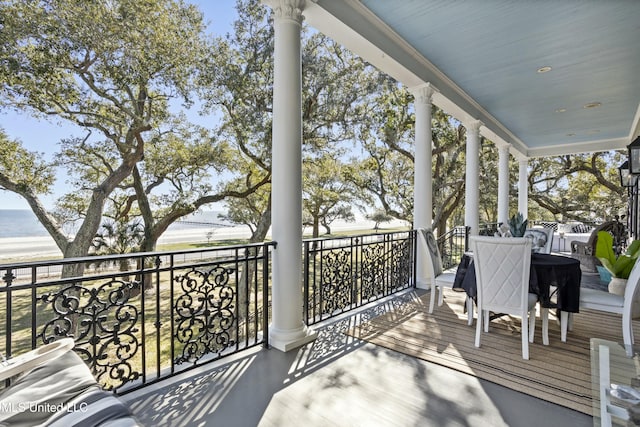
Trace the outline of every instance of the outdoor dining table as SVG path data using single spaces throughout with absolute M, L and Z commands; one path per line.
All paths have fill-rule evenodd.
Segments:
M 529 292 L 537 294 L 543 307 L 556 308 L 560 311 L 578 313 L 579 311 L 581 272 L 579 260 L 559 255 L 532 253 L 529 287 Z M 473 263 L 473 256 L 465 252 L 459 264 L 453 286 L 454 290 L 466 292 L 468 296 L 475 300 L 477 293 L 475 269 Z

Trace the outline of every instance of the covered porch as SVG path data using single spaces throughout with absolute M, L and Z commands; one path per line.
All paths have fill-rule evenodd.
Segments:
M 517 211 L 528 217 L 528 160 L 537 157 L 625 149 L 640 132 L 640 89 L 636 77 L 640 62 L 636 41 L 640 35 L 637 23 L 640 13 L 640 4 L 625 1 L 577 3 L 518 4 L 477 2 L 411 1 L 396 3 L 374 0 L 336 2 L 329 0 L 267 0 L 274 13 L 274 26 L 273 199 L 273 234 L 280 244 L 274 254 L 274 312 L 290 311 L 289 315 L 276 315 L 271 333 L 273 346 L 286 351 L 314 338 L 287 303 L 297 297 L 300 272 L 289 260 L 301 258 L 299 224 L 302 211 L 299 184 L 301 180 L 300 154 L 302 143 L 300 33 L 302 20 L 334 39 L 407 87 L 415 95 L 414 196 L 413 229 L 432 228 L 433 215 L 431 106 L 435 105 L 466 126 L 464 224 L 473 236 L 479 232 L 479 182 L 483 179 L 496 179 L 498 183 L 497 206 L 498 222 L 507 222 L 510 198 L 517 197 Z M 483 136 L 496 143 L 498 151 L 497 177 L 481 177 L 478 165 L 480 141 Z M 425 266 L 424 250 L 418 250 L 416 262 L 416 286 L 428 290 L 432 280 Z M 509 161 L 512 155 L 518 162 L 518 193 L 510 195 Z
M 304 306 L 297 308 L 306 325 L 318 335 L 314 341 L 285 353 L 269 347 L 268 330 L 273 318 L 270 274 L 274 244 L 209 249 L 3 265 L 0 307 L 7 313 L 0 323 L 5 332 L 0 340 L 5 355 L 18 355 L 61 336 L 74 336 L 75 348 L 101 385 L 117 393 L 143 425 L 369 425 L 539 425 L 540 420 L 565 422 L 569 425 L 592 425 L 590 401 L 580 411 L 523 393 L 473 374 L 460 372 L 412 354 L 385 348 L 354 336 L 354 328 L 387 316 L 402 322 L 420 315 L 418 322 L 424 331 L 434 331 L 444 339 L 465 333 L 473 335 L 474 328 L 467 325 L 462 293 L 447 291 L 444 304 L 432 315 L 426 313 L 430 292 L 414 288 L 416 236 L 414 230 L 341 238 L 304 240 Z M 418 339 L 420 347 L 454 351 L 465 346 L 472 354 L 461 359 L 469 361 L 501 348 L 490 344 L 475 350 L 471 337 L 443 346 L 428 337 Z M 552 319 L 551 344 L 570 355 L 577 343 L 589 363 L 589 338 L 583 333 L 569 333 L 570 343 L 561 342 L 559 324 Z M 532 356 L 533 363 L 542 363 L 548 348 L 541 344 L 539 318 Z M 59 277 L 65 264 L 88 263 L 83 277 Z M 604 335 L 593 336 L 620 340 L 619 324 Z M 518 378 L 517 370 L 507 369 L 504 374 Z M 517 336 L 506 339 L 518 348 Z M 453 316 L 439 325 L 443 313 Z M 124 259 L 131 270 L 121 271 Z M 583 380 L 588 385 L 591 379 L 589 374 Z M 74 327 L 72 319 L 82 319 Z M 518 349 L 515 359 L 522 361 Z
M 435 104 L 465 124 L 467 131 L 465 226 L 478 235 L 479 223 L 479 179 L 498 179 L 498 220 L 505 223 L 509 211 L 509 157 L 519 160 L 518 211 L 527 213 L 527 161 L 532 157 L 624 148 L 640 133 L 640 86 L 637 82 L 640 4 L 622 1 L 585 11 L 579 6 L 555 6 L 513 5 L 508 2 L 491 6 L 466 3 L 370 0 L 337 2 L 330 0 L 268 0 L 275 13 L 275 64 L 273 134 L 273 244 L 222 255 L 218 261 L 196 261 L 193 269 L 235 263 L 225 279 L 240 283 L 247 278 L 236 273 L 247 267 L 256 272 L 254 288 L 264 292 L 253 300 L 255 326 L 246 329 L 247 348 L 216 362 L 150 384 L 122 395 L 144 425 L 531 425 L 560 424 L 580 426 L 594 424 L 591 417 L 464 374 L 349 337 L 343 332 L 365 320 L 415 303 L 429 289 L 432 280 L 425 266 L 426 251 L 412 237 L 413 229 L 404 236 L 410 247 L 402 265 L 405 281 L 393 294 L 376 294 L 364 308 L 316 323 L 305 316 L 304 282 L 311 276 L 300 261 L 306 256 L 302 233 L 301 181 L 300 28 L 303 19 L 411 88 L 416 98 L 414 229 L 432 227 L 431 148 L 431 104 Z M 131 290 L 151 277 L 157 293 L 147 301 L 141 292 L 140 321 L 159 335 L 175 322 L 161 322 L 160 278 L 172 274 L 159 262 L 153 267 L 142 262 L 125 278 L 115 270 L 98 279 Z M 547 53 L 537 55 L 540 39 L 528 44 L 523 22 L 536 29 L 557 21 L 569 23 L 556 38 L 588 47 L 592 54 L 553 42 Z M 479 143 L 483 135 L 498 144 L 499 177 L 480 177 L 477 164 Z M 602 61 L 602 48 L 571 35 L 585 20 L 601 24 L 597 39 L 621 49 Z M 555 84 L 533 83 L 564 69 Z M 37 279 L 16 289 L 35 296 Z M 423 46 L 420 41 L 438 33 L 448 41 L 444 44 L 431 40 Z M 6 301 L 10 302 L 15 288 L 4 278 Z M 427 48 L 436 44 L 442 47 L 435 54 L 452 54 L 439 60 Z M 143 373 L 164 370 L 158 365 L 141 367 Z M 199 352 L 184 354 L 185 362 L 204 356 Z M 160 343 L 152 341 L 149 350 L 161 354 Z M 7 328 L 5 347 L 11 351 L 11 331 Z M 35 346 L 38 335 L 34 332 L 25 339 Z M 245 304 L 250 299 L 229 301 L 233 305 Z M 512 25 L 495 32 L 499 22 Z M 601 7 L 613 7 L 614 14 L 604 13 Z M 455 33 L 466 33 L 466 40 L 455 38 Z M 397 265 L 384 265 L 385 275 Z M 200 318 L 204 312 L 194 311 L 188 315 Z M 273 349 L 259 347 L 267 342 Z

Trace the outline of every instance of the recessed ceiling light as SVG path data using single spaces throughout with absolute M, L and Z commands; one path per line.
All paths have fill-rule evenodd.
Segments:
M 592 102 L 584 105 L 583 108 L 587 109 L 592 108 L 600 107 L 602 104 L 599 102 Z
M 550 66 L 544 66 L 537 69 L 537 73 L 544 73 L 548 72 L 552 70 L 552 67 Z
M 558 108 L 554 111 L 557 113 L 562 113 L 567 111 L 566 108 Z

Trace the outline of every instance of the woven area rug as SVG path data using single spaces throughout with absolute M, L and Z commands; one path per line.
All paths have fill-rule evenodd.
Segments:
M 541 399 L 592 415 L 592 397 L 590 347 L 590 337 L 622 342 L 621 317 L 590 310 L 584 310 L 574 316 L 573 331 L 568 332 L 567 342 L 561 342 L 559 322 L 551 315 L 549 322 L 549 346 L 542 345 L 541 321 L 538 316 L 534 343 L 529 344 L 530 360 L 522 360 L 520 330 L 520 318 L 505 316 L 491 322 L 489 333 L 482 333 L 480 348 L 474 347 L 475 325 L 468 327 L 464 311 L 464 294 L 453 291 L 445 291 L 445 305 L 435 308 L 433 314 L 428 313 L 429 293 L 395 311 L 382 315 L 349 330 L 346 334 L 380 346 L 472 375 Z M 637 343 L 640 324 L 634 321 Z

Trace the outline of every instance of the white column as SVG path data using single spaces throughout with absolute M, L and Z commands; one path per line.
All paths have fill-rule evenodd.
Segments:
M 466 171 L 465 194 L 465 225 L 471 227 L 470 231 L 470 235 L 478 235 L 479 229 L 479 175 L 480 139 L 479 130 L 482 122 L 475 120 L 464 124 L 466 129 Z
M 524 159 L 519 161 L 519 172 L 518 195 L 518 212 L 522 213 L 524 219 L 528 219 L 528 174 L 527 170 L 528 164 L 528 160 Z
M 415 96 L 415 141 L 414 164 L 414 228 L 432 228 L 432 213 L 433 206 L 432 185 L 432 153 L 431 98 L 436 90 L 428 83 L 410 90 Z M 418 249 L 416 263 L 416 287 L 424 289 L 428 289 L 432 279 L 431 272 L 427 271 L 427 247 L 423 239 L 418 239 Z
M 272 266 L 272 323 L 269 330 L 270 344 L 275 348 L 285 352 L 316 338 L 309 334 L 302 320 L 302 169 L 301 60 L 301 25 L 304 0 L 273 0 L 268 2 L 274 12 L 274 78 L 273 101 L 272 146 L 272 236 L 277 245 L 273 253 Z
M 509 218 L 509 151 L 510 145 L 499 146 L 498 153 L 499 151 L 498 166 L 498 217 L 497 219 L 499 223 L 507 223 Z

